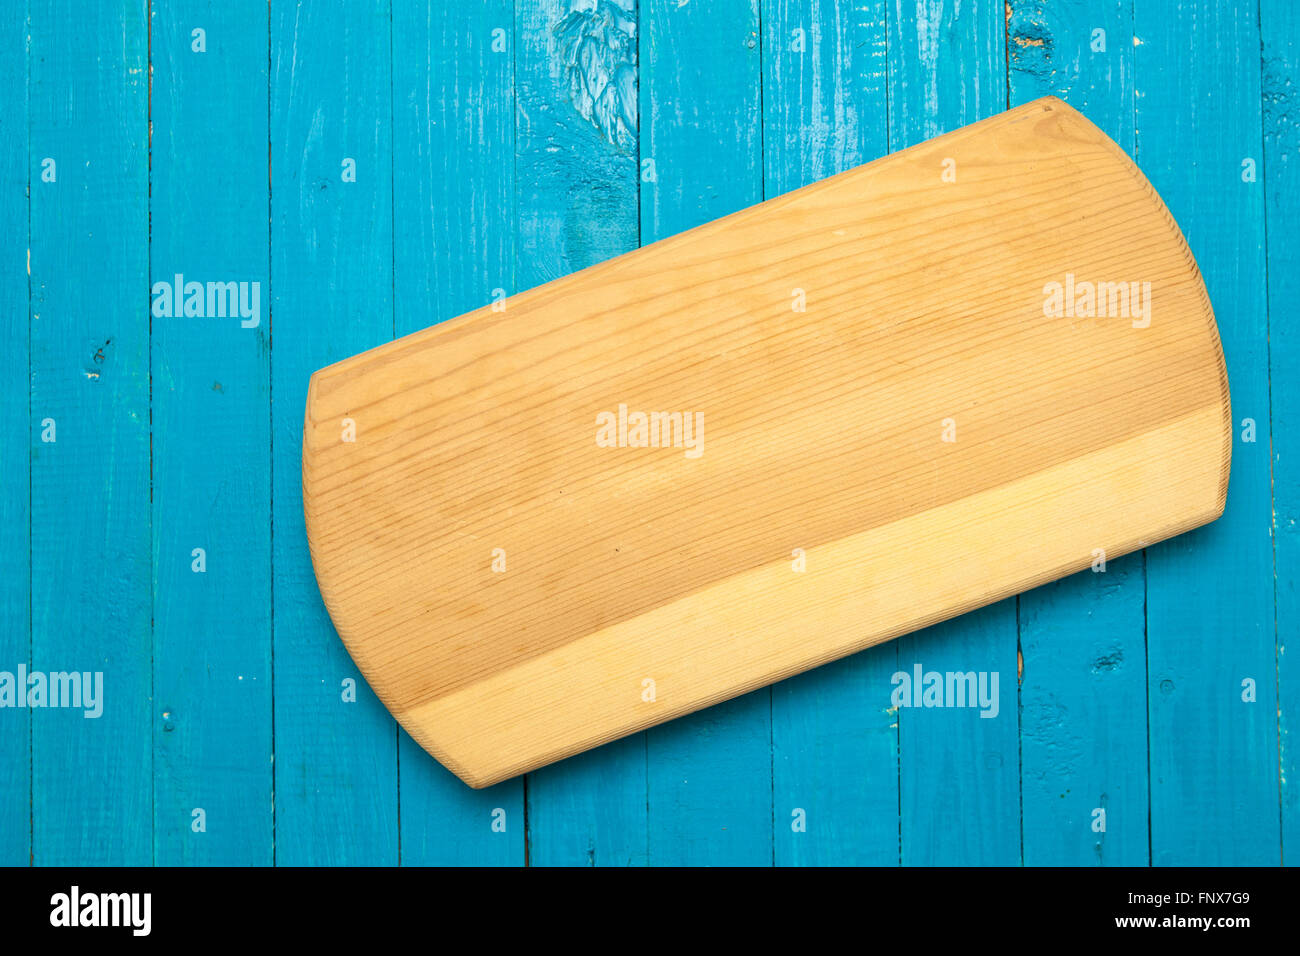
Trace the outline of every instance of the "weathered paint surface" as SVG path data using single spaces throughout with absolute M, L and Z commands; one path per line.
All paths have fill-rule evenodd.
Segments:
M 0 352 L 0 417 L 7 423 L 31 423 L 28 376 L 30 368 L 28 189 L 29 179 L 27 46 L 30 32 L 25 23 L 12 25 L 0 40 L 0 135 L 0 297 L 0 336 L 6 344 Z M 0 430 L 0 468 L 5 476 L 0 483 L 0 670 L 31 663 L 29 472 L 31 429 L 11 427 Z M 0 865 L 27 865 L 31 859 L 31 726 L 29 712 L 6 712 L 0 736 L 0 765 L 6 768 L 6 785 L 0 789 Z
M 1278 863 L 1300 838 L 1294 717 L 1300 695 L 1294 636 L 1300 616 L 1300 493 L 1295 464 L 1300 340 L 1286 317 L 1297 295 L 1300 20 L 1287 0 L 1239 9 L 1205 0 L 497 0 L 467 5 L 368 0 L 342 20 L 319 3 L 163 0 L 98 12 L 58 0 L 32 0 L 0 46 L 0 325 L 0 416 L 28 425 L 0 434 L 0 667 L 104 672 L 103 716 L 53 709 L 0 708 L 0 861 L 14 863 L 917 864 Z M 326 363 L 508 295 L 1049 92 L 1076 104 L 1138 160 L 1176 215 L 1207 279 L 1227 354 L 1237 436 L 1227 514 L 1214 526 L 485 791 L 469 791 L 414 745 L 375 700 L 334 633 L 316 590 L 302 527 L 298 458 L 307 375 Z M 259 282 L 260 320 L 153 314 L 150 284 L 180 273 L 193 280 Z M 893 706 L 894 676 L 922 669 L 999 675 L 998 714 Z

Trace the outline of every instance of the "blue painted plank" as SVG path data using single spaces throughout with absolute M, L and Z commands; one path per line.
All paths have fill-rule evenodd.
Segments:
M 273 636 L 276 862 L 280 864 L 396 864 L 398 860 L 397 726 L 362 679 L 327 618 L 313 574 L 303 525 L 300 481 L 302 426 L 309 375 L 319 368 L 392 338 L 392 163 L 390 133 L 390 10 L 384 0 L 354 5 L 343 19 L 331 5 L 273 0 L 270 8 L 271 258 L 273 522 Z M 346 700 L 349 680 L 356 683 L 355 701 Z M 365 420 L 357 419 L 358 434 L 364 434 Z
M 1131 155 L 1134 151 L 1134 57 L 1132 0 L 1009 0 L 1006 38 L 1010 105 L 1015 106 L 1045 95 L 1056 95 L 1081 111 Z
M 641 3 L 640 92 L 642 187 L 642 243 L 648 243 L 753 204 L 762 199 L 761 45 L 758 0 L 716 0 L 710 3 L 645 0 Z M 709 864 L 768 865 L 772 863 L 771 690 L 766 688 L 647 732 L 649 841 L 648 860 L 651 864 Z
M 519 238 L 516 262 L 518 289 L 530 288 L 635 248 L 638 242 L 637 135 L 637 62 L 636 9 L 632 0 L 602 0 L 598 3 L 545 0 L 517 6 L 516 68 L 519 91 L 516 137 L 517 210 Z
M 773 795 L 775 862 L 781 865 L 895 865 L 899 862 L 897 723 L 889 705 L 897 652 L 891 643 L 775 685 L 772 690 Z M 764 189 L 768 198 L 804 186 L 883 155 L 888 150 L 886 3 L 881 0 L 763 0 Z M 809 290 L 809 308 L 816 308 L 815 290 Z
M 12 424 L 29 419 L 28 186 L 28 79 L 27 46 L 29 31 L 24 8 L 24 21 L 5 32 L 0 44 L 0 174 L 0 326 L 0 338 L 7 344 L 0 356 L 0 419 Z M 30 595 L 29 440 L 23 429 L 12 427 L 0 431 L 0 526 L 0 669 L 16 680 L 18 665 L 31 665 Z M 6 768 L 6 785 L 0 789 L 0 865 L 27 865 L 31 858 L 31 712 L 22 706 L 0 712 L 0 765 Z
M 888 153 L 887 0 L 762 0 L 764 192 L 767 199 L 810 184 Z
M 888 57 L 890 148 L 893 152 L 1007 109 L 1005 26 L 1005 0 L 974 0 L 964 3 L 949 3 L 944 0 L 892 0 L 888 15 Z
M 1268 327 L 1265 296 L 1264 193 L 1258 174 L 1262 144 L 1258 23 L 1254 6 L 1228 6 L 1208 0 L 1134 1 L 1137 90 L 1137 146 L 1140 163 L 1182 227 L 1207 284 L 1226 356 L 1236 434 L 1225 516 L 1213 524 L 1148 550 L 1148 684 L 1150 735 L 1152 864 L 1277 864 L 1280 854 L 1276 676 L 1269 442 Z M 1245 419 L 1255 422 L 1256 441 L 1243 441 Z M 1247 159 L 1256 164 L 1255 182 L 1245 181 Z M 1253 682 L 1254 702 L 1246 701 L 1246 681 Z
M 519 289 L 529 288 L 637 247 L 639 236 L 637 58 L 636 8 L 632 0 L 605 0 L 598 4 L 549 0 L 517 5 L 516 52 L 519 97 L 516 136 L 516 210 L 519 236 L 514 278 Z M 646 861 L 647 835 L 645 734 L 637 734 L 528 776 L 529 858 L 533 865 L 640 865 Z
M 1101 564 L 1097 568 L 1022 595 L 1018 603 L 1023 672 L 1020 690 L 1023 858 L 1026 865 L 1147 865 L 1149 854 L 1146 708 L 1132 705 L 1144 699 L 1146 674 L 1144 555 L 1135 554 Z M 1071 0 L 1049 4 L 1034 0 L 1012 0 L 1006 25 L 1011 106 L 1046 95 L 1058 95 L 1079 109 L 1132 155 L 1134 151 L 1132 0 Z
M 998 686 L 996 717 L 992 709 L 904 707 L 899 708 L 901 853 L 904 864 L 1005 865 L 1020 861 L 1016 601 L 1009 599 L 898 641 L 898 673 L 910 675 L 915 671 L 985 675 L 988 691 L 996 674 Z M 1002 0 L 949 4 L 933 0 L 911 3 L 895 0 L 890 15 L 889 59 L 891 148 L 899 149 L 1006 109 L 1005 6 Z M 935 169 L 936 188 L 942 188 L 939 169 Z M 935 440 L 940 441 L 940 423 L 935 423 Z
M 153 383 L 154 689 L 156 700 L 154 803 L 156 858 L 160 865 L 269 865 L 273 855 L 270 633 L 270 454 L 268 222 L 267 114 L 266 7 L 255 0 L 216 6 L 202 0 L 160 0 L 153 9 L 151 53 L 153 66 L 150 278 L 153 301 L 152 379 Z M 177 274 L 204 291 L 202 315 L 177 315 L 172 307 Z M 233 300 L 217 286 L 209 304 L 206 283 L 236 283 Z
M 395 0 L 393 7 L 393 68 L 394 310 L 396 334 L 404 335 L 487 303 L 495 288 L 512 289 L 514 118 L 512 37 L 513 4 L 502 0 L 473 4 L 430 4 L 416 0 Z M 522 778 L 476 792 L 443 768 L 403 731 L 399 741 L 402 864 L 409 865 L 523 864 L 526 852 Z
M 1024 662 L 1021 689 L 1021 726 L 1024 864 L 1028 866 L 1143 865 L 1148 863 L 1148 820 L 1147 723 L 1145 706 L 1144 567 L 1141 553 L 1106 562 L 1105 573 L 1087 571 L 1022 595 L 1020 607 L 1021 644 Z
M 102 675 L 102 715 L 87 719 L 85 708 L 37 709 L 32 714 L 33 857 L 39 865 L 148 864 L 152 861 L 149 334 L 148 289 L 148 22 L 145 2 L 89 7 L 60 0 L 34 0 L 31 7 L 30 95 L 31 259 L 31 334 L 32 668 L 40 672 L 83 672 Z M 46 169 L 58 178 L 43 182 Z
M 1300 408 L 1300 331 L 1290 319 L 1300 295 L 1300 10 L 1291 0 L 1261 0 L 1260 9 L 1264 143 L 1263 177 L 1266 200 L 1268 296 L 1270 323 L 1270 381 L 1272 385 L 1272 431 L 1277 614 L 1280 762 L 1283 861 L 1293 863 L 1300 857 L 1300 736 L 1295 732 L 1300 718 L 1300 566 Z

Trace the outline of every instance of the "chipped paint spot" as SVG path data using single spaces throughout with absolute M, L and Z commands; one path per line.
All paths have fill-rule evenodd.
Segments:
M 1104 653 L 1099 655 L 1094 659 L 1091 669 L 1093 673 L 1098 673 L 1112 671 L 1120 667 L 1123 661 L 1123 651 L 1121 647 L 1115 646 Z
M 105 351 L 111 343 L 113 339 L 109 338 L 100 346 L 96 349 L 91 358 L 93 365 L 83 370 L 83 373 L 88 380 L 97 380 L 102 376 L 98 367 L 105 364 L 107 357 Z
M 1009 6 L 1006 31 L 1009 57 L 1014 68 L 1046 77 L 1053 72 L 1051 65 L 1054 42 L 1053 34 L 1041 9 L 1026 9 L 1013 16 Z
M 570 101 L 578 113 L 593 126 L 603 139 L 621 152 L 629 153 L 636 148 L 638 119 L 636 56 L 636 23 L 633 0 L 569 0 L 569 12 L 551 28 L 557 39 L 557 53 L 561 60 L 561 78 L 567 82 Z

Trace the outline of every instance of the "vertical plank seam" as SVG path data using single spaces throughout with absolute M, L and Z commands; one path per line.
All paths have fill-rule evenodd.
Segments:
M 394 83 L 393 0 L 389 0 L 389 112 L 390 208 L 390 339 L 395 339 L 397 334 L 396 315 L 396 248 L 395 203 L 396 182 L 395 177 L 395 135 Z M 393 718 L 395 774 L 396 835 L 397 867 L 402 866 L 401 773 L 401 725 Z
M 1011 20 L 1013 13 L 1011 5 L 1012 0 L 1003 0 L 1003 33 L 1004 99 L 1005 109 L 1010 109 L 1012 96 L 1011 83 L 1011 74 L 1009 60 L 1010 54 L 1008 42 L 1010 35 Z M 1019 616 L 1019 600 L 1017 596 L 1017 619 Z M 996 12 L 996 0 L 994 1 Z
M 154 490 L 154 420 L 152 366 L 153 344 L 153 315 L 151 307 L 147 307 L 148 327 L 146 358 L 149 365 L 147 397 L 149 412 L 149 528 L 151 574 L 149 583 L 150 611 L 150 697 L 146 724 L 150 757 L 150 807 L 151 865 L 157 866 L 157 767 L 154 727 L 157 687 L 157 636 L 156 629 L 158 554 L 154 539 L 153 516 Z M 145 0 L 147 93 L 146 98 L 146 253 L 145 302 L 150 302 L 150 280 L 152 276 L 152 202 L 153 169 L 152 165 L 153 79 L 152 36 L 153 0 Z
M 1144 691 L 1146 695 L 1146 705 L 1144 709 L 1147 764 L 1146 771 L 1147 826 L 1147 867 L 1153 865 L 1152 820 L 1151 736 L 1149 626 L 1149 576 L 1147 551 L 1144 547 L 1141 553 L 1143 651 L 1144 677 Z M 1138 110 L 1138 91 L 1136 17 L 1136 7 L 1138 0 L 1128 0 L 1129 33 L 1133 48 L 1130 114 L 1130 121 L 1132 132 L 1133 162 L 1137 164 L 1139 157 Z
M 1256 26 L 1259 40 L 1260 94 L 1260 147 L 1259 168 L 1263 186 L 1262 215 L 1264 282 L 1265 357 L 1266 361 L 1269 430 L 1270 544 L 1273 574 L 1273 604 L 1275 705 L 1274 714 L 1277 755 L 1279 865 L 1285 866 L 1285 817 L 1283 803 L 1282 691 L 1280 634 L 1278 625 L 1277 548 L 1277 512 L 1273 434 L 1273 400 L 1271 322 L 1271 293 L 1268 228 L 1269 194 L 1267 133 L 1265 113 L 1266 81 L 1262 1 L 1256 0 Z
M 896 784 L 897 816 L 897 867 L 903 867 L 903 847 L 902 750 L 902 736 L 903 708 L 896 708 L 893 728 Z M 885 124 L 885 155 L 893 152 L 892 108 L 891 55 L 890 47 L 893 37 L 890 27 L 890 5 L 888 0 L 882 0 L 881 6 L 884 16 L 885 56 L 885 79 L 884 88 L 886 109 Z M 895 661 L 895 673 L 901 670 L 901 642 L 894 641 L 892 651 Z
M 765 67 L 766 47 L 764 40 L 764 0 L 756 0 L 754 6 L 757 16 L 758 67 L 757 72 L 759 92 L 758 124 L 760 147 L 759 167 L 760 201 L 768 197 L 767 182 L 765 88 Z M 774 701 L 773 685 L 769 685 L 765 690 L 768 700 L 769 792 L 769 824 L 770 866 L 776 868 L 775 754 L 773 721 Z
M 518 131 L 519 117 L 518 94 L 518 44 L 520 28 L 520 17 L 519 0 L 511 5 L 510 37 L 511 41 L 510 87 L 511 120 L 509 127 L 511 134 L 510 152 L 511 160 L 511 173 L 510 190 L 512 210 L 508 228 L 510 247 L 507 258 L 509 268 L 507 298 L 516 292 L 519 220 L 518 185 Z M 529 805 L 529 774 L 525 773 L 521 779 L 521 800 L 523 817 L 524 869 L 531 866 L 531 825 Z
M 1021 597 L 1017 593 L 1011 613 L 1015 633 L 1016 703 L 1015 715 L 1016 719 L 1015 736 L 1017 763 L 1016 771 L 1017 861 L 1020 866 L 1024 867 L 1023 758 L 1022 754 L 1021 675 L 1021 634 L 1020 621 Z M 1001 110 L 1008 110 L 1011 106 L 1011 77 L 1009 61 L 1008 34 L 1011 10 L 1009 0 L 991 0 L 991 9 L 989 14 L 1000 27 L 993 34 L 1002 45 L 1002 95 Z M 996 66 L 999 62 L 995 52 L 990 58 Z
M 637 192 L 637 248 L 644 246 L 644 205 L 642 166 L 642 137 L 645 131 L 645 124 L 642 112 L 641 80 L 643 72 L 642 40 L 644 33 L 641 15 L 645 0 L 636 0 L 637 84 L 637 134 L 636 139 L 637 161 L 634 173 Z M 644 858 L 646 866 L 650 866 L 650 779 L 649 734 L 643 731 L 639 734 L 642 748 L 645 816 L 645 849 Z
M 1144 547 L 1141 552 L 1143 608 L 1144 687 L 1146 699 L 1147 781 L 1146 791 L 1147 803 L 1147 866 L 1153 865 L 1152 813 L 1153 801 L 1153 791 L 1151 771 L 1151 713 L 1149 635 L 1149 584 L 1147 551 Z
M 32 496 L 32 454 L 31 435 L 32 413 L 31 377 L 33 364 L 31 319 L 32 315 L 31 249 L 32 242 L 31 215 L 32 198 L 31 179 L 31 55 L 32 37 L 30 0 L 26 6 L 25 59 L 26 63 L 25 102 L 26 123 L 27 283 L 28 296 L 27 349 L 29 363 L 28 378 L 28 419 L 27 424 L 28 444 L 28 496 L 27 519 L 28 557 L 27 617 L 28 623 L 27 646 L 27 660 L 29 671 L 33 663 L 33 609 Z M 34 866 L 34 736 L 32 712 L 28 707 L 26 714 L 28 746 L 28 799 L 29 866 Z
M 641 168 L 642 159 L 641 140 L 643 121 L 641 106 L 641 80 L 643 63 L 641 45 L 643 33 L 641 15 L 643 0 L 634 0 L 636 55 L 636 73 L 637 93 L 636 98 L 637 120 L 637 134 L 635 138 L 635 154 L 634 179 L 637 191 L 637 247 L 641 247 L 643 243 L 642 181 Z
M 764 85 L 764 53 L 763 0 L 756 0 L 754 7 L 757 19 L 757 34 L 756 38 L 759 62 L 757 70 L 759 92 L 758 113 L 758 129 L 760 150 L 759 163 L 759 188 L 760 201 L 767 199 L 766 137 Z
M 272 1 L 267 1 L 267 92 L 266 96 L 268 189 L 267 202 L 267 357 L 269 468 L 269 523 L 268 557 L 270 576 L 269 601 L 269 623 L 271 716 L 271 867 L 277 866 L 277 796 L 275 673 L 275 600 L 276 586 L 274 532 L 275 527 L 274 484 L 275 459 L 274 450 L 275 443 L 273 351 L 273 242 L 272 97 L 273 73 L 272 48 Z
M 1016 629 L 1016 685 L 1017 801 L 1019 846 L 1018 854 L 1019 864 L 1023 868 L 1025 864 L 1024 811 L 1023 704 L 1023 625 L 1021 596 L 1017 594 L 1014 600 L 1014 617 Z M 1012 12 L 1010 0 L 1004 0 L 1002 37 L 1003 43 L 1004 95 L 1004 110 L 1012 107 L 1012 91 L 1009 47 Z M 994 16 L 997 15 L 996 0 L 994 0 Z
M 1147 800 L 1147 866 L 1153 865 L 1153 783 L 1151 769 L 1151 716 L 1149 626 L 1149 565 L 1147 548 L 1140 550 L 1141 557 L 1143 605 L 1142 609 L 1144 669 L 1144 688 L 1145 694 L 1147 774 L 1146 796 Z M 1136 30 L 1136 11 L 1139 0 L 1131 0 L 1128 6 L 1131 38 L 1133 43 L 1131 120 L 1133 132 L 1133 160 L 1137 165 L 1140 155 L 1140 134 L 1138 120 L 1139 87 L 1137 66 L 1139 45 Z

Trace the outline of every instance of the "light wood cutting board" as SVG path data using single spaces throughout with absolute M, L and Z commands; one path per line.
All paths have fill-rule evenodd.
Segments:
M 1212 311 L 1192 254 L 1158 195 L 1120 148 L 1064 102 L 1048 97 L 332 365 L 311 378 L 302 453 L 305 518 L 318 585 L 340 635 L 376 693 L 417 742 L 473 787 L 485 786 L 1213 521 L 1224 510 L 1232 424 L 1225 368 Z

